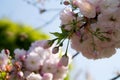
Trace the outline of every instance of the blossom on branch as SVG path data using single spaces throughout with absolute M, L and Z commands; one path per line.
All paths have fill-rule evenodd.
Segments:
M 52 47 L 46 48 L 43 47 L 48 44 L 49 45 L 48 41 L 37 41 L 33 43 L 32 44 L 29 49 L 30 50 L 18 49 L 18 48 L 14 50 L 14 54 L 15 54 L 14 58 L 10 58 L 10 55 L 7 55 L 5 50 L 2 50 L 0 54 L 0 68 L 1 72 L 0 73 L 5 72 L 5 75 L 0 77 L 1 78 L 7 79 L 7 76 L 9 76 L 9 79 L 7 80 L 14 80 L 12 79 L 17 80 L 56 80 L 60 79 L 61 80 L 65 80 L 63 79 L 67 76 L 70 62 L 68 65 L 64 66 L 65 65 L 59 66 L 58 65 L 61 58 L 60 55 L 62 55 L 58 52 L 55 54 L 52 53 Z
M 77 52 L 81 52 L 82 55 L 90 59 L 94 59 L 107 58 L 111 57 L 116 52 L 116 48 L 120 48 L 120 35 L 119 37 L 120 29 L 120 0 L 82 0 L 73 0 L 69 2 L 71 3 L 67 5 L 64 5 L 67 7 L 60 13 L 61 27 L 61 33 L 55 32 L 57 33 L 51 33 L 54 34 L 57 38 L 57 44 L 59 44 L 66 39 L 69 39 L 71 42 L 71 47 L 77 51 Z M 65 35 L 67 36 L 64 36 Z

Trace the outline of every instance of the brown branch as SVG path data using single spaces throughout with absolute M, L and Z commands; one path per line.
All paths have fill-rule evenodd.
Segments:
M 111 80 L 115 80 L 119 78 L 120 78 L 120 74 L 118 75 L 111 79 Z
M 34 29 L 37 30 L 38 30 L 45 27 L 51 23 L 56 19 L 60 12 L 58 13 L 52 17 L 49 21 L 46 22 L 42 25 Z
M 72 60 L 73 59 L 80 53 L 78 52 L 72 56 Z
M 28 0 L 22 0 L 28 4 L 33 6 L 33 7 L 37 8 L 42 12 L 43 11 L 44 12 L 48 11 L 52 11 L 63 10 L 60 8 L 55 8 L 47 9 L 41 8 L 38 6 L 36 5 L 39 3 L 35 2 L 34 3 Z
M 37 2 L 32 3 L 31 1 L 27 0 L 22 0 L 25 2 L 28 4 L 29 4 L 39 9 L 38 5 L 37 7 Z

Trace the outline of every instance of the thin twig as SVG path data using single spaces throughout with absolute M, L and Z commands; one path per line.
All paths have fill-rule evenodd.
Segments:
M 53 16 L 50 20 L 46 22 L 42 25 L 41 25 L 38 27 L 34 29 L 36 30 L 40 29 L 48 25 L 54 21 L 60 13 L 60 9 L 61 10 L 63 9 L 59 8 L 53 8 L 49 9 L 51 8 L 47 9 L 43 9 L 38 6 L 37 7 L 37 2 L 32 3 L 31 1 L 27 0 L 22 0 L 29 4 L 33 6 L 34 7 L 38 8 L 41 12 L 41 13 L 49 11 L 59 11 L 58 13 Z
M 49 21 L 46 22 L 42 25 L 34 29 L 37 30 L 43 28 L 51 23 L 56 19 L 60 12 L 58 13 L 52 17 Z
M 78 52 L 72 56 L 72 60 L 73 59 L 80 53 Z
M 34 7 L 39 9 L 40 10 L 45 10 L 45 12 L 48 11 L 58 11 L 62 9 L 63 8 L 53 8 L 45 9 L 41 8 L 38 6 L 36 5 L 39 3 L 36 2 L 32 3 L 31 1 L 27 0 L 22 0 L 24 1 L 28 4 L 32 5 Z
M 29 4 L 39 9 L 38 5 L 37 7 L 37 2 L 35 2 L 33 3 L 28 0 L 22 0 L 24 1 L 28 4 Z
M 111 80 L 115 80 L 119 78 L 120 78 L 120 75 L 117 75 L 117 76 L 111 79 Z

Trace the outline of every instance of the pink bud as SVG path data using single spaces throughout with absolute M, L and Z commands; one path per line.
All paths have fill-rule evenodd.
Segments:
M 49 48 L 53 45 L 52 44 L 50 40 L 48 40 L 44 43 L 43 48 L 45 49 Z
M 69 57 L 67 55 L 63 55 L 58 64 L 64 66 L 68 66 L 69 61 Z
M 20 71 L 16 74 L 21 78 L 24 76 L 24 75 L 22 71 Z
M 69 0 L 65 0 L 64 3 L 64 5 L 69 5 L 70 3 L 70 1 Z
M 5 51 L 5 54 L 9 56 L 10 52 L 8 49 L 3 50 Z
M 52 50 L 53 55 L 54 54 L 58 53 L 59 49 L 59 47 L 54 47 Z
M 19 71 L 22 67 L 22 63 L 20 61 L 16 61 L 14 64 L 14 65 Z
M 18 58 L 22 61 L 25 61 L 26 57 L 26 55 L 22 55 Z

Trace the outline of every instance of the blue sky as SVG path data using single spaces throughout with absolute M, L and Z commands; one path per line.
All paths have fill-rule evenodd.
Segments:
M 49 11 L 47 14 L 47 12 L 41 15 L 39 12 L 38 8 L 35 7 L 31 5 L 29 5 L 25 2 L 22 0 L 0 0 L 0 19 L 4 18 L 8 18 L 13 21 L 29 25 L 33 26 L 35 28 L 39 27 L 45 23 L 46 22 L 52 19 L 53 16 L 59 13 L 60 10 L 54 11 Z M 120 62 L 119 64 L 120 56 L 120 50 L 118 49 L 115 55 L 114 55 L 110 58 L 95 60 L 86 59 L 86 58 L 81 55 L 81 54 L 76 57 L 73 61 L 73 68 L 71 76 L 71 80 L 73 80 L 73 78 L 75 75 L 79 70 L 80 68 L 80 74 L 77 79 L 78 80 L 85 80 L 85 76 L 84 75 L 86 71 L 89 71 L 93 77 L 94 79 L 92 80 L 109 80 L 113 77 L 115 76 L 115 72 L 118 71 L 120 71 Z M 43 27 L 42 30 L 46 33 L 52 32 L 59 31 L 60 22 L 59 18 L 59 14 L 53 21 L 53 22 L 46 26 L 41 26 Z M 51 0 L 46 3 L 44 7 L 48 9 L 54 8 L 58 8 L 63 9 L 64 7 L 59 4 L 59 0 L 55 1 L 56 0 Z M 75 53 L 75 51 L 71 49 L 70 48 L 69 53 Z M 120 80 L 119 78 L 118 80 Z

